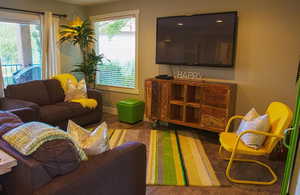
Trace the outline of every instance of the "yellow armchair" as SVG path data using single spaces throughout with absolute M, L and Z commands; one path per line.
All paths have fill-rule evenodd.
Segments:
M 221 132 L 219 140 L 221 145 L 219 151 L 219 152 L 222 157 L 222 148 L 231 153 L 230 158 L 224 158 L 225 160 L 229 160 L 226 170 L 226 176 L 231 182 L 238 183 L 248 184 L 269 185 L 273 184 L 278 180 L 276 175 L 270 166 L 257 160 L 247 159 L 239 159 L 235 158 L 236 153 L 237 154 L 251 155 L 258 156 L 270 154 L 276 145 L 284 136 L 284 132 L 286 128 L 290 125 L 292 117 L 292 112 L 289 107 L 282 103 L 278 102 L 272 102 L 269 106 L 266 112 L 269 116 L 271 127 L 270 132 L 265 132 L 254 130 L 247 130 L 238 135 L 234 132 L 228 132 L 231 124 L 235 119 L 242 119 L 244 116 L 235 116 L 230 118 L 226 127 L 225 132 Z M 234 161 L 249 162 L 256 163 L 267 168 L 273 177 L 272 181 L 263 181 L 241 180 L 235 179 L 230 176 L 230 171 L 232 167 Z M 241 137 L 247 133 L 251 133 L 256 134 L 263 135 L 267 136 L 266 140 L 261 148 L 257 150 L 249 147 L 240 141 Z

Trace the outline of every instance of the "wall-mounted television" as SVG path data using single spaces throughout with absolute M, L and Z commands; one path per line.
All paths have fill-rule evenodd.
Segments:
M 156 64 L 181 65 L 204 66 L 227 67 L 234 67 L 236 45 L 237 27 L 237 21 L 238 19 L 237 12 L 223 12 L 221 13 L 200 14 L 188 16 L 183 16 L 161 17 L 157 18 L 156 54 Z

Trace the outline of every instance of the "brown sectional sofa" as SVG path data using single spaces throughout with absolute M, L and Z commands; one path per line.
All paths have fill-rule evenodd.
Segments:
M 13 168 L 11 172 L 0 177 L 3 193 L 9 195 L 121 195 L 142 195 L 146 193 L 146 148 L 144 144 L 138 143 L 128 143 L 96 156 L 92 156 L 86 161 L 80 162 L 79 167 L 71 172 L 63 175 L 57 176 L 53 178 L 47 167 L 43 162 L 36 160 L 31 156 L 23 156 L 2 139 L 2 134 L 23 123 L 19 120 L 7 120 L 1 116 L 0 129 L 0 149 L 11 155 L 18 161 L 18 165 Z M 89 90 L 88 95 L 98 101 L 98 107 L 93 110 L 89 110 L 79 107 L 80 105 L 73 103 L 64 103 L 62 90 L 55 80 L 49 80 L 45 81 L 34 81 L 24 84 L 9 86 L 5 92 L 6 97 L 0 100 L 0 109 L 14 113 L 25 121 L 39 120 L 65 128 L 68 117 L 82 125 L 99 121 L 101 118 L 102 112 L 101 97 L 98 91 L 94 90 Z M 53 164 L 59 164 L 56 160 Z
M 36 120 L 57 126 L 65 130 L 69 119 L 80 125 L 85 125 L 98 122 L 102 119 L 102 104 L 101 95 L 98 90 L 88 89 L 88 97 L 97 100 L 98 106 L 94 109 L 83 108 L 79 103 L 72 103 L 64 102 L 64 92 L 58 80 L 50 79 L 49 80 L 31 81 L 26 83 L 13 85 L 8 86 L 5 90 L 5 98 L 1 100 L 0 109 L 11 111 L 20 117 L 25 122 Z M 24 109 L 29 114 L 18 113 L 18 109 Z
M 21 118 L 23 122 L 37 121 L 39 120 L 39 116 L 38 107 L 36 104 L 29 102 L 21 100 L 9 98 L 1 98 L 0 101 L 0 110 L 7 111 L 8 111 L 15 114 Z
M 8 174 L 1 176 L 1 183 L 4 188 L 5 194 L 10 195 L 122 195 L 144 195 L 146 191 L 146 148 L 144 144 L 138 143 L 128 143 L 96 156 L 90 157 L 88 161 L 83 161 L 77 169 L 65 175 L 55 177 L 54 179 L 51 178 L 41 162 L 37 161 L 32 158 L 23 156 L 17 152 L 3 140 L 0 138 L 0 148 L 18 160 L 18 165 Z

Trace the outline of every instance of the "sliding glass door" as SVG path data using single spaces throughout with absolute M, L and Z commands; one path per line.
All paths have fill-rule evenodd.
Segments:
M 27 81 L 34 80 L 38 80 L 42 78 L 41 69 L 42 52 L 41 45 L 41 30 L 40 17 L 36 15 L 14 13 L 14 14 L 6 12 L 0 12 L 0 54 L 2 73 L 4 84 L 6 86 L 12 84 L 22 83 Z

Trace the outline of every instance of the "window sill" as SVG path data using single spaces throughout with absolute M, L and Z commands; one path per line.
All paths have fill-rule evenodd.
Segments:
M 121 93 L 132 94 L 139 95 L 140 94 L 138 89 L 136 88 L 129 88 L 121 87 L 109 86 L 101 85 L 97 85 L 97 87 L 95 88 L 105 91 L 107 91 Z

